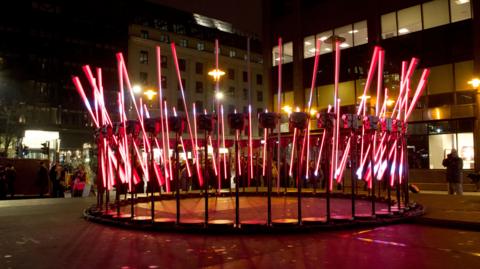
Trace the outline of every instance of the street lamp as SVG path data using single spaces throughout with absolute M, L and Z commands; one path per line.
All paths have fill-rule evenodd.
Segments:
M 292 112 L 292 107 L 288 105 L 286 105 L 282 107 L 283 112 L 284 110 L 289 116 Z
M 480 79 L 476 78 L 471 79 L 473 80 L 468 81 L 468 84 L 472 85 L 473 88 L 477 89 L 480 85 Z
M 216 100 L 218 101 L 223 100 L 224 96 L 223 92 L 218 91 L 215 95 Z
M 148 100 L 152 100 L 157 94 L 157 92 L 151 89 L 149 89 L 142 94 L 146 95 Z
M 142 86 L 137 84 L 138 85 L 134 85 L 132 88 L 133 92 L 136 94 L 138 94 L 142 92 Z
M 223 70 L 219 69 L 212 69 L 212 70 L 208 72 L 208 75 L 213 77 L 214 81 L 219 81 L 222 76 L 226 74 L 225 73 Z

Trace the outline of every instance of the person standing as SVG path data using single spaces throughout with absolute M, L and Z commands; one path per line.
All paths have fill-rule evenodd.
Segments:
M 58 176 L 57 172 L 57 168 L 59 165 L 58 161 L 57 163 L 53 164 L 49 172 L 49 178 L 52 183 L 52 197 L 56 198 L 57 196 L 58 198 L 58 192 L 60 184 L 57 177 Z
M 463 160 L 459 157 L 456 149 L 452 149 L 451 153 L 447 155 L 447 158 L 443 160 L 442 165 L 447 168 L 446 175 L 446 179 L 448 183 L 448 193 L 453 194 L 462 195 L 463 193 L 462 178 Z
M 16 178 L 16 172 L 15 168 L 13 164 L 9 164 L 7 167 L 6 172 L 6 176 L 8 193 L 12 199 L 14 197 L 15 191 L 14 185 Z
M 36 184 L 39 189 L 39 193 L 40 197 L 43 197 L 45 193 L 48 189 L 48 170 L 46 167 L 44 161 L 40 162 L 40 166 L 39 169 L 37 173 Z

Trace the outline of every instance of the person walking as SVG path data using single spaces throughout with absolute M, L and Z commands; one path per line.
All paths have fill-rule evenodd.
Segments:
M 443 160 L 442 165 L 447 168 L 446 175 L 446 179 L 448 183 L 448 194 L 452 194 L 463 195 L 463 185 L 462 187 L 463 182 L 462 178 L 463 160 L 459 157 L 456 149 L 452 149 L 451 153 L 447 155 L 447 158 Z
M 16 172 L 15 168 L 13 164 L 9 164 L 8 166 L 7 164 L 6 174 L 7 186 L 8 194 L 10 194 L 10 197 L 13 198 L 15 193 L 14 182 L 15 184 L 16 176 Z
M 39 189 L 39 193 L 40 197 L 43 197 L 45 193 L 48 189 L 48 170 L 46 167 L 44 161 L 40 162 L 40 166 L 39 169 L 37 173 L 36 184 Z

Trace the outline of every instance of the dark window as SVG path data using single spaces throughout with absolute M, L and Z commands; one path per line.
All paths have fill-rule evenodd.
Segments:
M 196 108 L 196 113 L 203 113 L 204 108 L 203 103 L 202 101 L 197 101 L 195 102 Z
M 173 27 L 173 31 L 179 34 L 185 34 L 185 26 L 181 24 L 174 24 Z
M 461 91 L 456 93 L 456 98 L 457 104 L 471 104 L 475 103 L 476 92 L 466 91 Z
M 244 100 L 248 100 L 248 89 L 244 88 L 243 91 L 243 98 Z
M 235 106 L 233 105 L 228 105 L 228 108 L 227 113 L 230 113 L 228 114 L 233 113 L 235 112 Z
M 163 55 L 161 57 L 161 67 L 163 68 L 167 68 L 168 65 L 167 60 L 168 62 L 167 56 Z
M 164 34 L 161 34 L 159 40 L 160 42 L 169 43 L 169 36 Z
M 143 84 L 147 84 L 148 77 L 148 73 L 144 72 L 140 72 L 139 75 L 141 84 L 142 83 Z
M 233 87 L 229 87 L 228 91 L 228 95 L 231 97 L 235 97 L 235 88 Z
M 141 38 L 146 39 L 150 38 L 149 37 L 149 32 L 145 30 L 141 30 Z
M 243 71 L 243 82 L 248 82 L 248 73 L 245 71 Z
M 243 113 L 248 114 L 248 106 L 243 106 Z
M 144 50 L 140 51 L 140 55 L 139 59 L 141 64 L 148 64 L 148 52 L 146 51 L 142 51 Z
M 186 60 L 184 59 L 179 59 L 178 62 L 179 60 L 178 64 L 179 62 L 179 67 L 180 71 L 186 71 Z
M 416 168 L 429 169 L 429 158 L 428 139 L 428 135 L 410 135 L 407 140 L 408 146 L 408 159 L 409 167 L 414 169 Z
M 196 70 L 196 74 L 202 75 L 203 73 L 203 63 L 197 62 L 196 61 L 195 70 Z
M 263 92 L 261 91 L 257 91 L 257 101 L 259 102 L 263 102 Z
M 430 95 L 428 97 L 428 106 L 429 108 L 438 107 L 446 105 L 450 105 L 453 104 L 453 93 L 446 93 L 442 94 Z
M 199 81 L 196 81 L 196 93 L 203 93 L 203 82 Z
M 178 98 L 177 101 L 177 109 L 180 111 L 184 111 L 184 105 L 183 100 L 182 98 Z
M 262 85 L 263 83 L 263 76 L 261 74 L 257 74 L 256 77 L 256 81 L 257 85 Z
M 228 71 L 228 77 L 230 80 L 234 80 L 235 78 L 235 73 L 234 69 L 229 68 Z
M 167 80 L 166 76 L 162 76 L 161 78 L 162 82 L 162 89 L 166 89 L 167 87 Z
M 184 39 L 180 39 L 179 44 L 181 47 L 188 47 L 188 40 Z

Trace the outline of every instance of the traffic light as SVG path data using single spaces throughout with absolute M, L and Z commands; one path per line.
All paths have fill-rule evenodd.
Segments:
M 42 146 L 42 148 L 41 149 L 43 154 L 49 155 L 49 143 L 48 141 L 46 142 L 41 144 Z

